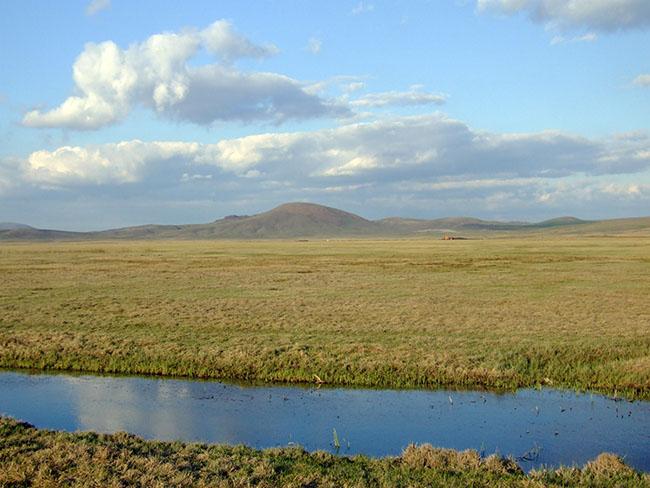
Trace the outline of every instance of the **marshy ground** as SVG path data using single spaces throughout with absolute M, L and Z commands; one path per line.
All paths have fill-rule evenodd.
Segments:
M 224 446 L 147 441 L 128 434 L 61 433 L 36 429 L 29 425 L 0 416 L 0 486 L 134 486 L 159 487 L 190 486 L 245 487 L 251 486 L 270 487 L 322 487 L 513 486 L 529 487 L 544 486 L 635 487 L 650 486 L 650 476 L 633 471 L 614 455 L 603 454 L 583 468 L 563 468 L 556 470 L 540 470 L 525 475 L 514 461 L 493 456 L 482 459 L 476 451 L 461 452 L 422 446 L 410 446 L 398 457 L 373 459 L 362 456 L 342 457 L 323 452 L 309 453 L 300 448 L 256 450 L 240 446 Z
M 299 382 L 313 382 L 315 374 L 327 383 L 345 385 L 431 387 L 443 385 L 513 388 L 540 384 L 601 391 L 636 398 L 650 398 L 650 237 L 586 238 L 520 238 L 453 241 L 422 239 L 399 240 L 283 241 L 145 241 L 74 243 L 3 243 L 0 249 L 0 366 Z

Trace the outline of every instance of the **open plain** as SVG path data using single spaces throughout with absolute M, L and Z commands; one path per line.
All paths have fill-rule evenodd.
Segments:
M 322 381 L 330 384 L 393 387 L 478 387 L 507 389 L 540 385 L 598 391 L 630 398 L 650 399 L 650 237 L 515 237 L 445 241 L 430 238 L 284 241 L 139 241 L 3 243 L 0 249 L 0 367 L 27 368 L 296 382 Z

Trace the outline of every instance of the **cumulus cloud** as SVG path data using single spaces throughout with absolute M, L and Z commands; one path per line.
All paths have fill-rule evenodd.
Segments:
M 523 13 L 527 15 L 534 21 L 564 30 L 573 29 L 584 29 L 608 32 L 638 28 L 646 28 L 650 26 L 650 3 L 646 0 L 477 0 L 477 7 L 479 11 L 491 11 L 509 15 Z
M 273 55 L 278 51 L 273 45 L 260 46 L 237 34 L 227 21 L 220 20 L 201 31 L 156 34 L 146 40 L 123 49 L 111 41 L 87 44 L 73 65 L 73 76 L 77 94 L 69 97 L 59 106 L 48 111 L 33 110 L 24 115 L 23 124 L 32 127 L 62 127 L 81 130 L 96 129 L 119 121 L 126 117 L 135 106 L 142 106 L 153 110 L 162 117 L 208 125 L 217 120 L 248 122 L 259 120 L 279 123 L 292 119 L 348 115 L 349 111 L 346 107 L 325 100 L 305 90 L 301 83 L 286 76 L 273 73 L 241 71 L 232 66 L 232 62 L 243 57 L 261 58 Z M 188 63 L 203 49 L 219 59 L 220 63 L 197 66 Z
M 300 167 L 310 176 L 342 177 L 393 180 L 460 175 L 534 176 L 557 177 L 580 172 L 594 174 L 637 172 L 650 167 L 650 155 L 647 150 L 650 140 L 647 134 L 628 134 L 602 140 L 592 140 L 579 136 L 553 131 L 524 134 L 501 134 L 475 131 L 462 122 L 437 114 L 423 116 L 403 117 L 362 124 L 353 124 L 335 129 L 291 134 L 272 134 L 221 141 L 219 159 L 250 165 L 280 162 L 294 172 Z
M 142 180 L 154 165 L 174 159 L 178 160 L 181 167 L 182 160 L 192 158 L 199 149 L 199 144 L 182 142 L 144 142 L 135 140 L 88 147 L 64 146 L 52 151 L 36 151 L 29 155 L 23 169 L 26 177 L 29 181 L 62 186 L 80 184 L 113 184 L 132 183 Z
M 413 89 L 408 91 L 392 91 L 376 93 L 372 93 L 351 101 L 350 106 L 366 108 L 392 106 L 411 106 L 435 104 L 440 105 L 445 103 L 447 99 L 446 95 L 428 93 L 418 90 Z
M 94 15 L 103 10 L 110 8 L 111 4 L 111 0 L 91 0 L 88 4 L 86 8 L 86 15 L 90 16 Z
M 633 81 L 634 84 L 639 86 L 646 87 L 650 87 L 650 74 L 641 74 L 636 77 Z
M 151 142 L 133 141 L 86 147 L 65 146 L 52 151 L 36 151 L 27 158 L 23 170 L 26 178 L 32 182 L 54 185 L 105 184 L 126 184 L 145 180 L 163 166 L 169 173 L 168 178 L 176 181 L 183 174 L 205 174 L 205 168 L 214 168 L 222 178 L 243 177 L 261 177 L 266 181 L 285 181 L 294 186 L 314 185 L 325 187 L 350 184 L 426 181 L 448 185 L 450 180 L 477 181 L 494 186 L 498 180 L 523 181 L 527 178 L 559 178 L 577 174 L 596 175 L 634 173 L 650 169 L 650 134 L 630 133 L 604 139 L 592 139 L 555 131 L 531 133 L 494 133 L 475 131 L 463 123 L 440 114 L 423 116 L 402 117 L 361 124 L 351 124 L 337 128 L 307 132 L 262 134 L 224 140 L 211 144 L 184 142 Z
M 275 55 L 279 52 L 278 48 L 272 44 L 268 44 L 263 46 L 255 44 L 235 31 L 230 23 L 224 20 L 218 20 L 201 32 L 199 34 L 202 41 L 208 51 L 220 57 L 222 60 L 230 62 L 236 59 L 248 57 L 253 58 L 263 58 Z

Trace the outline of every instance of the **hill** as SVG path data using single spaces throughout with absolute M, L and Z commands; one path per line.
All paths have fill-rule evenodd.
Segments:
M 86 239 L 91 238 L 91 233 L 72 232 L 46 229 L 38 229 L 30 227 L 20 227 L 22 228 L 0 229 L 0 240 L 25 241 L 36 241 L 59 240 L 69 240 Z
M 380 235 L 383 230 L 382 226 L 376 222 L 371 221 L 354 214 L 337 209 L 320 205 L 308 203 L 288 203 L 279 206 L 269 211 L 255 215 L 241 217 L 233 216 L 222 219 L 210 224 L 194 226 L 187 226 L 181 233 L 183 237 L 224 238 L 271 238 L 347 236 Z
M 94 232 L 72 232 L 34 228 L 20 224 L 0 224 L 0 240 L 42 241 L 47 240 L 178 239 L 243 239 L 325 237 L 399 237 L 452 234 L 475 237 L 514 235 L 650 235 L 650 217 L 589 221 L 571 217 L 561 217 L 536 223 L 490 221 L 469 217 L 452 217 L 428 220 L 393 217 L 373 221 L 339 209 L 310 203 L 295 202 L 284 204 L 266 212 L 250 216 L 231 215 L 213 222 L 204 224 L 170 225 L 144 225 Z
M 640 235 L 650 235 L 650 217 L 639 217 L 637 218 L 627 218 L 592 221 L 584 221 L 577 225 L 566 225 L 543 229 L 546 234 L 551 235 L 573 235 L 596 236 L 604 236 L 625 235 L 629 236 Z
M 570 216 L 561 217 L 547 220 L 531 225 L 539 228 L 543 228 L 563 226 L 573 225 L 577 225 L 589 223 L 590 221 L 583 220 Z
M 171 238 L 182 239 L 216 239 L 220 238 L 241 239 L 351 236 L 381 235 L 384 231 L 381 225 L 354 214 L 333 208 L 309 203 L 286 203 L 266 212 L 250 216 L 240 216 L 232 215 L 208 224 L 172 225 L 149 225 L 110 230 L 94 233 L 93 237 L 111 239 L 117 238 L 122 239 Z
M 31 229 L 32 227 L 28 225 L 19 223 L 11 222 L 0 222 L 0 230 L 6 230 L 27 229 Z

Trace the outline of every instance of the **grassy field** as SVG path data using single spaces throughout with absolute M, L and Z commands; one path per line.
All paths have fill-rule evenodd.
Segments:
M 645 399 L 650 398 L 650 237 L 621 238 L 517 238 L 444 242 L 438 240 L 256 241 L 25 243 L 0 244 L 0 366 L 299 382 L 312 382 L 316 376 L 333 384 L 403 387 L 447 386 L 504 388 L 543 385 L 596 390 Z
M 544 486 L 635 487 L 650 486 L 650 476 L 636 472 L 612 454 L 602 454 L 583 468 L 565 468 L 533 471 L 526 476 L 513 461 L 493 456 L 482 459 L 475 450 L 461 452 L 433 448 L 428 445 L 408 447 L 400 457 L 373 459 L 361 456 L 341 457 L 323 452 L 308 453 L 299 448 L 255 450 L 241 446 L 224 446 L 146 441 L 128 434 L 61 433 L 35 429 L 29 425 L 0 416 L 0 486 L 131 486 L 162 487 L 191 486 L 240 487 L 256 486 L 265 487 L 386 487 L 449 486 L 467 487 L 515 486 L 528 487 Z

